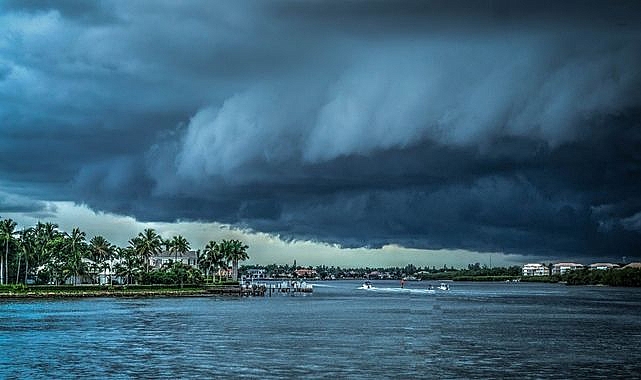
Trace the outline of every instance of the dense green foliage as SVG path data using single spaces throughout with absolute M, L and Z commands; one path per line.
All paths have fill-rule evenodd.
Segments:
M 452 279 L 455 281 L 507 281 L 515 279 L 515 277 L 513 276 L 457 276 Z
M 75 285 L 104 283 L 107 278 L 109 284 L 155 284 L 184 286 L 202 284 L 217 271 L 219 282 L 227 275 L 226 269 L 231 265 L 237 268 L 239 261 L 248 259 L 247 250 L 248 246 L 237 240 L 224 240 L 220 243 L 211 241 L 206 245 L 202 263 L 198 261 L 195 267 L 181 263 L 177 258 L 189 252 L 190 244 L 184 237 L 177 235 L 165 240 L 154 229 L 146 229 L 131 239 L 127 247 L 117 247 L 101 236 L 94 236 L 88 243 L 86 233 L 75 227 L 70 234 L 59 230 L 56 224 L 38 222 L 36 226 L 17 230 L 17 225 L 12 219 L 1 219 L 0 224 L 0 288 L 8 291 L 7 284 L 41 285 L 45 284 L 58 285 L 68 284 Z M 173 255 L 175 259 L 159 268 L 153 267 L 150 259 L 163 251 L 164 248 Z M 197 262 L 201 251 L 197 250 Z
M 457 277 L 461 276 L 458 270 L 454 269 L 440 272 L 425 272 L 420 274 L 420 279 L 425 280 L 453 280 Z
M 142 273 L 140 277 L 140 282 L 144 284 L 177 284 L 181 285 L 186 284 L 200 285 L 204 283 L 204 278 L 201 271 L 190 266 L 177 262 L 171 265 L 163 267 L 163 268 L 146 273 Z
M 466 281 L 504 281 L 518 278 L 521 273 L 521 268 L 517 266 L 505 267 L 497 267 L 491 268 L 484 266 L 482 267 L 477 264 L 470 264 L 467 269 L 460 269 L 462 270 L 453 269 L 436 272 L 424 272 L 420 274 L 420 278 L 426 280 L 443 280 Z
M 641 269 L 633 268 L 626 268 L 622 269 L 594 270 L 583 269 L 566 272 L 560 279 L 570 285 L 599 285 L 622 286 L 638 287 L 641 286 Z

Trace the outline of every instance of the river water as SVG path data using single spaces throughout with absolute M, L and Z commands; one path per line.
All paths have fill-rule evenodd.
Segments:
M 31 300 L 0 300 L 0 378 L 324 378 L 345 379 L 412 378 L 458 379 L 497 378 L 608 378 L 637 378 L 641 372 L 641 289 L 598 287 L 571 287 L 555 284 L 507 283 L 452 283 L 449 291 L 426 292 L 426 282 L 406 282 L 404 290 L 394 281 L 374 281 L 375 290 L 362 290 L 358 281 L 317 282 L 312 295 L 241 298 L 209 297 L 160 298 L 106 298 Z

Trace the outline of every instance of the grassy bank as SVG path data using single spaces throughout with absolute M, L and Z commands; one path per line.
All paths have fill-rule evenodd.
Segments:
M 237 286 L 237 282 L 208 285 L 136 285 L 115 286 L 81 285 L 77 286 L 63 285 L 58 286 L 48 285 L 38 286 L 8 285 L 0 286 L 0 298 L 50 298 L 73 297 L 142 297 L 165 296 L 186 296 L 211 295 L 210 290 L 220 287 L 224 287 Z
M 536 282 L 551 283 L 555 283 L 562 282 L 561 276 L 555 275 L 553 276 L 524 276 L 519 279 L 524 282 Z

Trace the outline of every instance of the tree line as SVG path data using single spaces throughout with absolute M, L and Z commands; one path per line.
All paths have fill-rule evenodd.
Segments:
M 263 269 L 267 277 L 283 277 L 290 276 L 297 269 L 305 268 L 314 270 L 320 279 L 355 279 L 370 278 L 375 273 L 376 278 L 387 279 L 394 279 L 413 278 L 425 280 L 435 280 L 452 279 L 460 277 L 484 277 L 493 278 L 497 277 L 514 278 L 519 277 L 521 273 L 521 267 L 517 266 L 503 267 L 492 267 L 482 266 L 478 263 L 468 265 L 467 269 L 458 269 L 444 265 L 443 267 L 427 266 L 422 267 L 409 264 L 403 267 L 360 267 L 352 268 L 336 266 L 319 265 L 307 267 L 299 266 L 294 263 L 294 265 L 282 265 L 274 264 L 245 266 L 241 267 L 241 272 L 246 272 L 252 269 Z
M 238 240 L 209 241 L 202 249 L 196 250 L 197 262 L 196 267 L 178 262 L 178 256 L 182 256 L 191 250 L 190 244 L 185 237 L 178 235 L 165 239 L 153 229 L 147 229 L 130 239 L 127 246 L 121 247 L 111 243 L 103 236 L 97 235 L 88 240 L 85 232 L 76 227 L 70 232 L 60 231 L 57 224 L 39 222 L 34 226 L 17 229 L 17 223 L 11 219 L 0 219 L 0 226 L 0 285 L 15 284 L 61 284 L 71 279 L 74 283 L 84 276 L 94 281 L 97 273 L 109 273 L 109 283 L 113 284 L 114 276 L 125 284 L 152 284 L 201 283 L 218 274 L 219 281 L 228 270 L 232 270 L 231 278 L 235 281 L 238 277 L 238 263 L 249 258 L 247 252 L 248 246 Z M 151 258 L 167 251 L 175 256 L 173 261 L 158 268 L 152 268 Z
M 591 270 L 586 268 L 569 271 L 560 276 L 552 277 L 570 285 L 599 285 L 618 286 L 641 287 L 641 269 L 635 268 L 616 268 L 604 270 Z

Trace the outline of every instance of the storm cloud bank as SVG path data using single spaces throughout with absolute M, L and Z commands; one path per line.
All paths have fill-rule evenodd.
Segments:
M 134 216 L 141 220 L 208 220 L 279 234 L 283 238 L 319 240 L 351 247 L 393 244 L 421 248 L 459 248 L 482 251 L 502 251 L 540 256 L 637 257 L 641 237 L 641 8 L 633 2 L 451 2 L 179 2 L 23 2 L 5 2 L 0 17 L 0 118 L 3 132 L 0 188 L 21 189 L 22 196 L 88 203 L 92 208 Z

